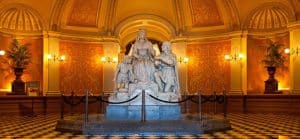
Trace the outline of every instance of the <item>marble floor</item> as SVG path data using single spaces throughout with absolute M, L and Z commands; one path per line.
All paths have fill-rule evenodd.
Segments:
M 278 114 L 268 114 L 264 113 L 260 114 L 247 114 L 234 113 L 228 114 L 228 118 L 232 125 L 232 129 L 227 131 L 217 132 L 207 134 L 195 135 L 188 135 L 176 136 L 171 134 L 163 136 L 141 136 L 137 135 L 125 136 L 121 136 L 117 135 L 113 136 L 81 135 L 77 135 L 70 133 L 62 133 L 54 130 L 55 128 L 56 122 L 59 118 L 59 114 L 46 114 L 48 115 L 38 114 L 33 116 L 29 115 L 2 114 L 0 116 L 0 138 L 51 138 L 49 139 L 58 138 L 89 138 L 93 139 L 110 138 L 130 138 L 134 139 L 139 138 L 278 138 L 282 139 L 291 138 L 300 138 L 300 115 Z

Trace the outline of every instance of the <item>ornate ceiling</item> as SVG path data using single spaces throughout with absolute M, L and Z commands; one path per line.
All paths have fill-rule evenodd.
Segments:
M 39 0 L 0 0 L 0 32 L 10 31 L 13 32 L 17 31 L 22 32 L 34 32 L 53 31 L 65 34 L 70 34 L 116 38 L 125 43 L 134 39 L 135 34 L 139 28 L 147 28 L 149 33 L 150 38 L 161 40 L 176 38 L 184 36 L 201 36 L 218 34 L 244 30 L 256 32 L 265 31 L 282 30 L 286 29 L 288 24 L 295 21 L 300 18 L 300 0 L 252 0 L 248 2 L 241 0 L 142 0 L 48 0 L 43 0 L 43 3 Z

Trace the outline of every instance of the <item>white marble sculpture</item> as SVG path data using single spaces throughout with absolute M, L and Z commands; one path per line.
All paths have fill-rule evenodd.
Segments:
M 113 79 L 117 82 L 115 82 L 116 86 L 116 91 L 119 92 L 128 92 L 128 87 L 130 82 L 133 82 L 134 78 L 132 65 L 132 61 L 131 57 L 127 56 L 125 56 L 124 61 L 120 62 L 117 66 L 116 74 L 115 75 L 115 79 Z
M 161 92 L 166 92 L 164 93 L 172 92 L 178 95 L 180 89 L 179 88 L 178 79 L 177 64 L 176 55 L 172 53 L 171 49 L 171 45 L 170 42 L 163 42 L 162 48 L 162 52 L 159 56 L 155 57 L 155 61 L 156 71 L 154 74 L 156 83 L 158 84 L 160 93 Z
M 159 56 L 155 56 L 155 51 L 152 46 L 152 44 L 146 37 L 146 30 L 142 29 L 137 34 L 136 40 L 131 49 L 132 52 L 130 56 L 126 56 L 123 62 L 118 65 L 116 75 L 116 81 L 117 86 L 115 94 L 108 99 L 114 102 L 119 102 L 127 100 L 134 97 L 134 96 L 139 95 L 139 97 L 132 101 L 121 105 L 141 105 L 141 94 L 144 89 L 146 93 L 146 105 L 170 105 L 169 103 L 165 103 L 161 102 L 149 97 L 149 94 L 162 100 L 169 101 L 176 101 L 180 98 L 178 74 L 177 69 L 176 55 L 172 53 L 171 48 L 170 42 L 163 42 L 162 48 L 162 52 Z M 132 58 L 132 65 L 131 63 Z

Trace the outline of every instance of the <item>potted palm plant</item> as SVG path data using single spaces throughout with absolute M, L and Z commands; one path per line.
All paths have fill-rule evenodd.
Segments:
M 20 44 L 18 40 L 17 39 L 13 39 L 11 46 L 7 52 L 7 57 L 11 66 L 13 69 L 16 77 L 12 84 L 12 90 L 13 94 L 18 94 L 22 95 L 25 94 L 25 84 L 22 80 L 21 77 L 23 73 L 23 70 L 29 65 L 31 58 L 31 54 L 28 48 L 29 44 Z
M 265 59 L 262 61 L 265 65 L 267 69 L 269 77 L 265 82 L 265 93 L 280 93 L 278 90 L 278 82 L 275 78 L 276 68 L 279 68 L 284 66 L 285 58 L 283 54 L 283 52 L 281 48 L 283 45 L 277 42 L 276 42 L 269 40 L 269 44 L 267 48 L 267 54 L 265 55 Z

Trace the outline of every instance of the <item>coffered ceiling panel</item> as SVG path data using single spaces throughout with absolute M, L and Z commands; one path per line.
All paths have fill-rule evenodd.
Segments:
M 210 26 L 223 25 L 224 23 L 222 18 L 217 7 L 215 0 L 190 0 L 190 2 L 189 4 L 191 8 L 190 9 L 192 20 L 192 26 L 198 27 L 203 26 Z
M 115 9 L 116 13 L 115 14 L 115 23 L 117 24 L 129 17 L 137 15 L 154 15 L 159 16 L 167 20 L 173 24 L 175 24 L 175 11 L 174 7 L 173 0 L 118 0 Z
M 100 1 L 102 0 L 75 0 L 73 4 L 71 9 L 72 9 L 67 21 L 67 25 L 76 26 L 83 26 L 96 27 L 97 25 L 97 21 L 98 15 L 97 17 L 98 9 L 100 6 Z

